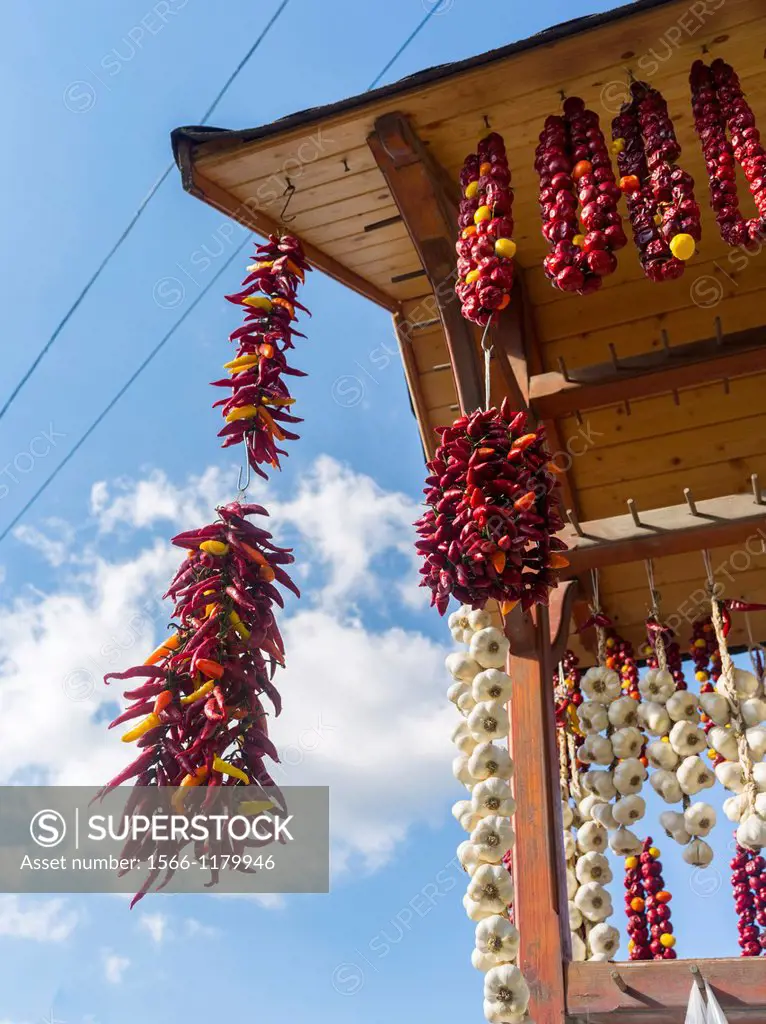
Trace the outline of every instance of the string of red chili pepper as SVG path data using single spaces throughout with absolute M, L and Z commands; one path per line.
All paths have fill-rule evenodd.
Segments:
M 540 182 L 539 202 L 543 218 L 543 235 L 554 246 L 543 262 L 545 274 L 558 289 L 585 295 L 600 289 L 603 278 L 614 272 L 617 262 L 614 252 L 628 243 L 617 207 L 621 192 L 616 183 L 605 139 L 596 113 L 586 109 L 583 100 L 578 97 L 569 97 L 563 104 L 563 116 L 549 116 L 540 135 L 536 153 L 535 166 Z M 578 219 L 578 201 L 580 206 L 581 231 Z
M 736 912 L 738 917 L 738 943 L 743 957 L 760 956 L 766 945 L 766 937 L 760 931 L 759 927 L 766 923 L 766 862 L 761 855 L 740 846 L 736 841 L 735 831 L 735 852 L 730 862 L 732 873 L 731 880 Z
M 646 912 L 646 893 L 644 887 L 639 856 L 632 855 L 625 858 L 625 867 L 624 886 L 625 890 L 624 903 L 627 918 L 628 948 L 629 960 L 649 960 L 653 958 L 650 948 L 649 925 Z M 643 849 L 647 849 L 646 842 Z
M 605 667 L 613 669 L 619 673 L 622 683 L 622 687 L 626 694 L 637 701 L 642 698 L 638 686 L 639 672 L 632 643 L 620 636 L 613 627 L 608 627 L 607 632 L 607 638 L 606 643 L 608 654 Z
M 302 421 L 288 412 L 293 401 L 282 375 L 305 376 L 302 372 L 289 366 L 284 353 L 293 346 L 292 338 L 303 335 L 292 327 L 296 308 L 308 312 L 296 299 L 297 286 L 304 281 L 306 270 L 310 270 L 299 241 L 291 236 L 271 237 L 267 242 L 257 247 L 254 264 L 250 266 L 241 291 L 225 297 L 246 310 L 246 323 L 230 334 L 230 340 L 237 343 L 237 355 L 226 366 L 232 376 L 213 382 L 214 386 L 230 388 L 232 395 L 213 404 L 221 407 L 226 424 L 218 435 L 224 438 L 222 448 L 244 442 L 250 466 L 263 478 L 267 475 L 260 467 L 263 462 L 279 469 L 279 456 L 288 454 L 277 446 L 280 441 L 298 439 L 297 435 L 284 426 Z
M 736 71 L 719 57 L 709 67 L 701 60 L 694 61 L 690 74 L 691 97 L 696 130 L 701 142 L 708 175 L 710 199 L 723 240 L 732 246 L 759 245 L 766 230 L 766 151 L 761 143 L 753 112 L 746 100 Z M 745 219 L 740 211 L 736 182 L 736 162 L 741 165 L 760 216 Z M 727 127 L 732 140 L 727 137 Z
M 464 318 L 485 327 L 495 315 L 509 304 L 514 278 L 513 258 L 517 247 L 512 238 L 514 226 L 512 211 L 514 194 L 511 185 L 511 175 L 503 138 L 497 133 L 491 133 L 478 143 L 478 152 L 467 157 L 460 175 L 463 196 L 460 201 L 458 223 L 461 235 L 456 244 L 458 281 L 455 288 Z
M 136 742 L 142 753 L 103 788 L 102 794 L 131 779 L 139 787 L 179 787 L 179 795 L 200 787 L 211 798 L 224 787 L 250 785 L 269 787 L 269 796 L 282 800 L 263 759 L 280 760 L 269 735 L 262 697 L 267 697 L 278 716 L 282 700 L 272 680 L 276 667 L 284 664 L 284 647 L 272 606 L 285 606 L 278 585 L 300 594 L 283 567 L 294 561 L 291 551 L 274 545 L 270 532 L 251 523 L 248 517 L 269 514 L 262 506 L 236 501 L 218 508 L 218 519 L 212 524 L 175 536 L 171 543 L 187 549 L 187 555 L 164 596 L 173 600 L 174 633 L 142 664 L 104 678 L 143 680 L 139 686 L 123 694 L 132 703 L 109 726 L 140 719 L 122 738 L 126 742 Z M 287 393 L 278 375 L 290 371 L 283 356 L 296 332 L 289 325 L 295 306 L 294 278 L 301 277 L 304 260 L 300 244 L 293 238 L 272 239 L 256 252 L 262 258 L 251 270 L 245 291 L 233 299 L 257 311 L 232 337 L 238 339 L 238 357 L 227 367 L 232 370 L 233 410 L 251 402 L 258 415 L 232 420 L 243 433 L 227 433 L 227 444 L 244 439 L 251 465 L 263 476 L 259 461 L 278 466 L 274 437 L 278 435 L 263 404 Z M 195 845 L 195 853 L 233 854 L 257 840 L 236 841 L 224 834 L 212 847 Z M 145 859 L 155 850 L 149 833 L 127 841 L 123 856 Z M 131 905 L 140 899 L 158 880 L 160 869 L 152 870 Z M 148 798 L 137 788 L 129 799 L 128 807 L 135 812 Z M 187 843 L 183 838 L 166 850 L 170 860 Z M 168 884 L 176 869 L 168 868 L 160 887 Z
M 632 82 L 631 100 L 623 106 L 612 122 L 613 148 L 617 154 L 618 166 L 621 175 L 619 186 L 625 194 L 635 242 L 643 270 L 649 279 L 656 282 L 681 277 L 685 261 L 693 256 L 701 234 L 700 208 L 694 199 L 694 178 L 675 164 L 681 152 L 665 100 L 659 92 L 643 82 Z
M 677 954 L 675 950 L 676 940 L 673 931 L 669 904 L 672 898 L 664 884 L 659 850 L 652 846 L 652 841 L 649 836 L 644 843 L 644 850 L 640 856 L 642 876 L 646 893 L 646 915 L 650 930 L 650 949 L 653 959 L 677 959 Z
M 550 589 L 557 585 L 556 570 L 569 563 L 560 553 L 567 546 L 554 535 L 563 526 L 554 489 L 558 486 L 545 444 L 544 427 L 528 430 L 526 413 L 513 413 L 505 399 L 499 411 L 494 408 L 458 418 L 452 426 L 438 429 L 442 441 L 428 467 L 425 491 L 426 512 L 415 524 L 420 539 L 415 544 L 424 561 L 421 585 L 432 589 L 431 603 L 444 615 L 451 597 L 478 609 L 491 599 L 499 600 L 506 612 L 520 600 L 524 610 L 537 603 L 547 604 Z

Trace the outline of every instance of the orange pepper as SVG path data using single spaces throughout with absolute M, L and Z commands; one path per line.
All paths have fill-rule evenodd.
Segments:
M 196 664 L 198 669 L 205 675 L 210 676 L 216 679 L 221 679 L 224 674 L 224 670 L 222 665 L 215 661 L 210 659 L 199 659 Z
M 173 694 L 171 690 L 163 690 L 157 697 L 153 709 L 153 714 L 157 715 L 171 704 L 173 698 Z
M 164 641 L 149 657 L 144 663 L 144 665 L 154 665 L 165 656 L 178 648 L 180 641 L 180 633 L 175 633 Z
M 504 570 L 506 562 L 506 555 L 501 549 L 492 554 L 491 559 L 493 567 L 498 574 L 502 574 Z
M 285 439 L 284 435 L 273 419 L 270 414 L 263 406 L 258 406 L 258 414 L 260 415 L 268 429 L 277 440 L 281 441 Z
M 548 566 L 549 568 L 560 569 L 567 567 L 570 563 L 564 556 L 554 551 L 549 557 Z
M 295 313 L 293 305 L 287 300 L 280 297 L 276 297 L 271 300 L 274 305 L 278 305 L 286 309 L 290 315 L 291 319 L 295 319 Z
M 528 433 L 514 440 L 511 446 L 511 450 L 516 451 L 524 450 L 528 447 L 535 441 L 537 437 L 536 433 Z
M 502 615 L 505 616 L 509 615 L 518 604 L 520 599 L 517 599 L 513 601 L 505 601 L 501 602 L 500 610 Z
M 207 766 L 201 766 L 195 770 L 193 775 L 187 774 L 182 780 L 180 784 L 180 789 L 172 796 L 171 803 L 174 809 L 180 813 L 182 811 L 185 794 L 184 790 L 190 787 L 198 786 L 205 781 L 209 772 Z
M 534 492 L 530 491 L 525 494 L 514 502 L 514 509 L 518 511 L 525 511 L 533 505 L 536 499 Z

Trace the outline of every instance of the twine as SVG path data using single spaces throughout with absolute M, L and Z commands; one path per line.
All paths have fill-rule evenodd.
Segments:
M 575 741 L 575 736 L 571 733 L 567 733 L 567 746 L 570 768 L 571 792 L 573 797 L 578 803 L 582 797 L 582 788 L 580 784 L 580 774 L 577 768 L 577 759 Z
M 651 598 L 651 607 L 650 614 L 660 626 L 660 606 L 659 608 L 660 596 L 659 591 L 656 589 L 652 563 L 651 559 L 647 559 L 645 563 Z M 667 671 L 668 664 L 664 640 L 661 630 L 657 630 L 654 636 L 654 649 L 659 669 L 663 671 Z
M 564 729 L 559 729 L 557 733 L 557 737 L 559 757 L 559 774 L 561 791 L 563 799 L 568 799 L 569 795 L 569 766 L 566 735 Z
M 743 818 L 754 812 L 758 789 L 753 777 L 753 763 L 749 747 L 743 729 L 738 696 L 733 678 L 734 666 L 729 651 L 719 604 L 711 589 L 711 618 L 721 658 L 721 679 L 723 690 L 731 708 L 733 732 L 737 740 L 738 756 L 744 779 L 744 792 L 746 797 L 747 811 Z
M 595 626 L 597 641 L 597 661 L 599 666 L 606 667 L 607 649 L 607 638 L 606 629 L 597 622 Z M 591 579 L 593 595 L 593 602 L 590 607 L 591 614 L 595 618 L 601 615 L 602 609 L 600 604 L 599 583 L 599 575 L 597 569 L 591 569 Z

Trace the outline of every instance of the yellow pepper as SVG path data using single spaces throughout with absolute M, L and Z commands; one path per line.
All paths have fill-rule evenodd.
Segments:
M 159 717 L 155 714 L 151 713 L 136 726 L 127 732 L 121 737 L 122 741 L 128 743 L 133 742 L 152 729 L 155 728 L 161 724 Z
M 180 702 L 184 705 L 192 704 L 210 692 L 214 687 L 216 683 L 212 680 L 207 680 L 190 694 L 181 697 Z
M 245 815 L 251 814 L 256 815 L 269 810 L 275 805 L 270 801 L 243 801 L 239 806 L 238 813 Z
M 250 405 L 244 405 L 246 406 L 235 407 L 226 417 L 227 424 L 239 420 L 253 418 L 258 415 L 259 410 L 256 406 Z
M 251 783 L 248 775 L 241 769 L 226 762 L 217 755 L 213 761 L 213 770 L 238 779 L 246 784 Z
M 202 542 L 199 546 L 201 550 L 212 555 L 219 556 L 227 554 L 229 550 L 229 545 L 223 542 L 215 540 L 207 540 Z
M 180 788 L 173 796 L 171 802 L 174 809 L 180 813 L 182 811 L 185 794 L 185 789 L 198 786 L 207 779 L 208 769 L 205 765 L 197 769 L 193 775 L 187 774 L 180 783 Z
M 249 639 L 251 632 L 242 621 L 240 617 L 236 611 L 232 610 L 229 616 L 230 621 L 235 630 L 241 638 L 245 640 Z
M 260 358 L 259 354 L 248 354 L 236 358 L 224 364 L 224 368 L 232 372 L 237 372 L 242 369 L 255 365 L 259 362 Z
M 264 310 L 265 312 L 269 312 L 272 310 L 273 306 L 272 300 L 265 296 L 252 295 L 247 297 L 243 301 L 243 303 L 252 307 Z

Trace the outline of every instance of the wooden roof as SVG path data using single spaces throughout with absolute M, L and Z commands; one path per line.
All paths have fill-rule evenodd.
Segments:
M 685 487 L 697 502 L 751 491 L 754 472 L 766 485 L 766 335 L 766 255 L 735 252 L 722 243 L 707 203 L 707 180 L 691 114 L 688 79 L 690 64 L 704 53 L 732 62 L 766 135 L 766 33 L 762 0 L 643 0 L 601 16 L 579 19 L 471 60 L 428 70 L 385 88 L 244 132 L 188 127 L 173 132 L 174 149 L 186 189 L 258 232 L 275 230 L 290 186 L 289 230 L 302 239 L 313 264 L 392 312 L 398 320 L 406 373 L 426 450 L 432 449 L 434 427 L 454 419 L 458 405 L 454 370 L 429 277 L 370 141 L 382 116 L 399 113 L 407 120 L 436 167 L 454 184 L 465 156 L 489 126 L 504 136 L 514 177 L 517 263 L 523 268 L 531 407 L 548 425 L 552 448 L 571 453 L 565 498 L 583 523 L 627 514 L 626 500 L 632 497 L 639 512 L 683 503 Z M 703 212 L 703 241 L 681 280 L 655 285 L 644 279 L 632 244 L 619 253 L 619 267 L 599 293 L 581 299 L 552 289 L 540 267 L 548 246 L 541 234 L 533 153 L 545 116 L 560 109 L 561 95 L 581 95 L 607 128 L 624 95 L 630 72 L 663 91 L 683 149 L 680 163 L 694 175 Z M 601 599 L 622 632 L 639 641 L 649 598 L 644 565 L 638 559 L 600 568 Z M 727 596 L 766 601 L 766 559 L 755 523 L 751 536 L 715 550 L 711 557 Z M 686 543 L 654 563 L 664 614 L 693 619 L 704 581 L 701 556 Z M 562 358 L 570 375 L 599 381 L 616 356 L 619 368 L 611 386 L 579 391 L 585 405 L 580 411 L 558 375 Z M 693 343 L 688 360 L 657 362 L 657 353 Z M 655 361 L 652 385 L 647 387 L 644 360 L 625 370 L 625 359 L 648 356 Z M 507 384 L 495 359 L 492 397 L 500 398 Z M 766 615 L 753 615 L 752 626 L 766 640 Z M 710 353 L 719 355 L 720 378 L 711 380 Z M 734 638 L 746 639 L 740 619 Z M 714 349 L 717 331 L 724 345 Z

